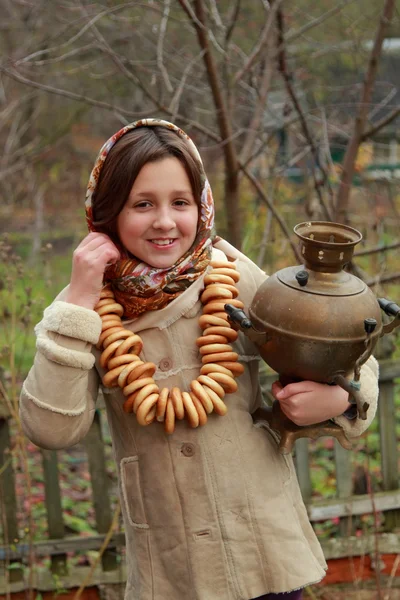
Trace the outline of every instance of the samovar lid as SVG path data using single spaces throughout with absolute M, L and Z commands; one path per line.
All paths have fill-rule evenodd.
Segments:
M 366 284 L 361 280 L 355 276 L 344 271 L 336 272 L 324 272 L 312 270 L 308 270 L 303 266 L 294 266 L 285 268 L 277 272 L 275 275 L 280 282 L 289 287 L 302 292 L 327 296 L 350 296 L 362 293 L 366 288 Z M 308 275 L 306 284 L 299 282 L 299 275 L 305 273 Z

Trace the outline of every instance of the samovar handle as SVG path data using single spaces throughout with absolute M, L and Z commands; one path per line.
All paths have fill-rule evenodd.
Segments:
M 348 450 L 352 449 L 352 444 L 346 436 L 342 428 L 332 421 L 327 421 L 307 426 L 299 426 L 285 416 L 280 406 L 279 401 L 274 400 L 272 407 L 263 407 L 256 410 L 252 416 L 255 423 L 262 421 L 266 421 L 271 429 L 280 434 L 279 449 L 280 454 L 286 455 L 291 453 L 296 440 L 303 437 L 315 440 L 320 437 L 331 436 L 338 440 L 342 447 Z
M 395 302 L 388 300 L 384 298 L 379 298 L 378 301 L 380 308 L 389 316 L 394 316 L 395 318 L 390 322 L 384 325 L 382 329 L 381 337 L 386 334 L 391 333 L 394 329 L 400 325 L 400 308 Z

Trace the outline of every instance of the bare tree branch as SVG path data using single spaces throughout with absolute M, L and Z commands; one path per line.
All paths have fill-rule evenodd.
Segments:
M 268 207 L 274 216 L 286 238 L 288 239 L 289 243 L 294 254 L 299 263 L 304 262 L 299 252 L 297 245 L 293 242 L 291 234 L 285 222 L 265 192 L 261 185 L 259 181 L 250 171 L 250 170 L 240 165 L 244 173 L 251 183 L 257 192 L 260 198 Z
M 241 239 L 239 211 L 238 168 L 236 151 L 232 139 L 232 135 L 231 122 L 229 118 L 226 105 L 220 84 L 216 65 L 210 48 L 207 30 L 205 23 L 205 13 L 203 0 L 195 0 L 196 20 L 192 21 L 198 37 L 200 47 L 204 52 L 204 60 L 206 71 L 214 102 L 216 111 L 216 116 L 222 141 L 227 142 L 223 148 L 226 166 L 225 189 L 225 199 L 229 234 L 233 244 L 240 248 Z M 183 9 L 190 15 L 191 13 L 185 0 L 179 0 Z M 202 23 L 200 27 L 197 22 Z
M 226 29 L 225 40 L 225 47 L 227 47 L 230 42 L 236 24 L 238 19 L 240 8 L 240 6 L 241 0 L 236 0 L 234 5 L 233 5 L 231 13 L 232 13 L 230 20 L 229 18 L 229 23 Z
M 210 2 L 211 14 L 214 21 L 218 28 L 219 28 L 223 31 L 225 31 L 225 26 L 222 21 L 217 5 L 216 0 L 210 0 Z
M 354 257 L 357 257 L 370 255 L 378 253 L 385 252 L 390 250 L 395 249 L 400 247 L 400 242 L 395 242 L 391 244 L 385 244 L 377 246 L 373 248 L 368 248 L 358 251 L 354 253 Z
M 203 50 L 187 64 L 182 75 L 182 77 L 174 95 L 170 103 L 168 111 L 169 109 L 173 123 L 176 120 L 179 107 L 180 98 L 183 92 L 185 86 L 186 80 L 192 68 L 197 62 L 203 58 L 205 50 Z
M 307 121 L 293 88 L 292 82 L 292 78 L 288 71 L 284 46 L 282 42 L 284 38 L 283 25 L 283 12 L 279 9 L 277 13 L 278 35 L 278 44 L 280 49 L 278 53 L 279 61 L 279 69 L 284 80 L 288 94 L 292 102 L 295 109 L 299 116 L 302 129 L 305 137 L 311 149 L 315 166 L 318 165 L 323 177 L 323 181 L 321 185 L 316 178 L 315 168 L 312 173 L 314 183 L 314 187 L 319 199 L 320 204 L 323 209 L 328 220 L 332 220 L 332 213 L 330 208 L 327 204 L 320 187 L 328 181 L 328 176 L 320 162 L 320 158 L 311 133 L 308 127 Z
M 23 76 L 14 69 L 11 69 L 4 66 L 0 65 L 0 71 L 9 77 L 19 82 L 34 88 L 48 92 L 48 93 L 66 97 L 73 100 L 82 101 L 89 105 L 102 108 L 123 114 L 135 118 L 140 118 L 145 116 L 148 114 L 148 110 L 141 113 L 136 112 L 119 107 L 106 102 L 96 100 L 81 94 L 77 94 L 63 89 L 57 88 L 31 80 Z
M 270 32 L 271 28 L 275 21 L 275 17 L 278 10 L 283 0 L 275 0 L 269 13 L 263 29 L 261 33 L 260 37 L 256 45 L 248 58 L 247 62 L 243 66 L 235 75 L 233 79 L 233 84 L 235 85 L 242 79 L 245 74 L 252 66 L 256 60 L 263 50 L 268 40 L 268 36 Z
M 348 5 L 356 1 L 357 0 L 343 0 L 334 7 L 318 17 L 312 20 L 299 29 L 293 32 L 289 32 L 284 36 L 283 42 L 286 46 L 305 34 L 308 31 L 318 26 L 328 19 L 335 15 Z M 279 46 L 278 53 L 281 49 Z
M 108 9 L 96 14 L 94 17 L 84 24 L 84 26 L 73 36 L 63 43 L 49 48 L 42 49 L 29 55 L 15 62 L 16 66 L 30 61 L 38 56 L 42 56 L 44 54 L 48 54 L 54 51 L 58 51 L 62 48 L 68 47 L 77 40 L 94 24 L 99 20 L 105 16 L 112 13 L 122 9 L 135 6 L 136 2 L 132 2 Z
M 376 123 L 363 133 L 362 138 L 361 136 L 361 141 L 365 141 L 369 138 L 373 137 L 379 131 L 388 125 L 397 118 L 400 114 L 400 107 L 397 107 L 386 116 Z
M 172 93 L 173 89 L 166 69 L 163 62 L 163 44 L 167 27 L 169 13 L 170 11 L 170 0 L 164 0 L 164 10 L 162 18 L 160 24 L 160 29 L 157 46 L 157 63 L 161 73 L 168 92 Z
M 400 280 L 400 273 L 392 273 L 394 274 L 383 275 L 379 275 L 374 277 L 367 281 L 366 280 L 366 284 L 370 287 L 380 284 L 389 283 L 399 280 Z
M 249 131 L 243 144 L 242 150 L 240 154 L 240 159 L 242 163 L 246 163 L 248 160 L 254 147 L 255 140 L 259 134 L 259 129 L 264 115 L 266 102 L 270 87 L 274 70 L 274 61 L 272 57 L 272 52 L 268 52 L 264 64 L 260 87 L 260 94 L 249 127 Z M 271 35 L 268 44 L 268 48 L 272 49 L 274 42 L 274 36 Z
M 337 196 L 337 203 L 334 217 L 336 221 L 342 222 L 346 221 L 346 215 L 350 194 L 351 187 L 358 150 L 361 143 L 367 118 L 369 105 L 371 101 L 372 93 L 382 49 L 383 44 L 388 26 L 393 17 L 395 5 L 395 0 L 385 0 L 383 11 L 380 20 L 371 52 L 367 70 L 364 80 L 359 110 L 355 120 L 352 136 L 348 144 L 343 162 L 343 167 L 340 185 Z

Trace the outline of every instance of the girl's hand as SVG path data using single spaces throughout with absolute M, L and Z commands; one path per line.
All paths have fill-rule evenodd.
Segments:
M 99 299 L 101 290 L 103 286 L 103 276 L 107 265 L 115 262 L 120 258 L 120 254 L 116 246 L 107 235 L 95 232 L 90 232 L 83 240 L 75 250 L 73 254 L 71 278 L 66 300 L 68 302 L 82 306 L 93 310 Z
M 310 425 L 324 421 L 340 415 L 348 409 L 350 405 L 348 401 L 348 394 L 344 389 L 337 385 L 333 386 L 309 381 L 303 381 L 295 383 L 291 383 L 282 388 L 281 382 L 275 381 L 272 386 L 272 392 L 275 398 L 279 401 L 281 409 L 286 416 L 296 424 L 300 426 Z

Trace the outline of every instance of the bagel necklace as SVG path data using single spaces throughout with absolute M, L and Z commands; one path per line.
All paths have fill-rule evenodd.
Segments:
M 226 261 L 210 261 L 211 271 L 207 272 L 204 278 L 205 288 L 200 297 L 204 308 L 198 322 L 203 334 L 195 340 L 202 357 L 202 365 L 199 376 L 190 382 L 190 391 L 182 391 L 177 386 L 170 390 L 165 387 L 160 390 L 153 378 L 157 366 L 153 363 L 142 361 L 139 357 L 143 344 L 140 336 L 124 328 L 121 318 L 124 311 L 123 306 L 115 301 L 114 294 L 109 284 L 102 289 L 99 301 L 94 309 L 102 319 L 102 330 L 97 347 L 101 351 L 100 366 L 107 370 L 102 380 L 104 387 L 120 387 L 126 399 L 122 407 L 126 413 L 135 413 L 139 424 L 145 426 L 155 422 L 162 422 L 166 433 L 173 434 L 176 420 L 186 419 L 192 428 L 204 425 L 207 421 L 207 416 L 214 411 L 222 417 L 228 410 L 224 400 L 225 395 L 236 391 L 238 386 L 235 380 L 244 370 L 231 346 L 238 336 L 237 331 L 232 328 L 224 308 L 226 302 L 237 308 L 244 308 L 243 303 L 237 299 L 238 293 L 236 284 L 241 276 L 233 263 Z

